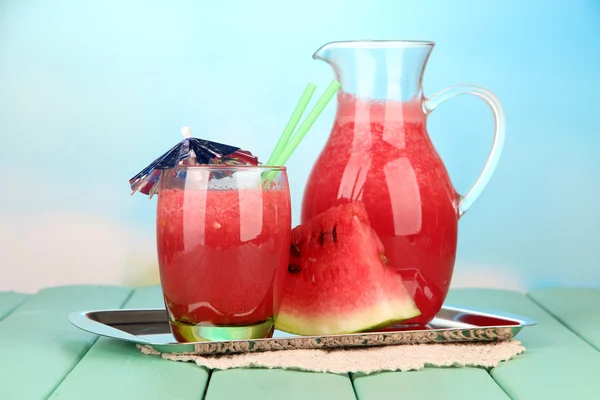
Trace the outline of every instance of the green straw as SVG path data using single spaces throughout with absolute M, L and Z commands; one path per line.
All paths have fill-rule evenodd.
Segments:
M 316 89 L 316 85 L 309 83 L 306 87 L 303 94 L 297 103 L 296 107 L 278 141 L 270 157 L 267 162 L 267 165 L 270 165 L 278 159 L 282 151 L 287 144 L 300 119 L 306 108 L 312 96 Z
M 274 162 L 274 165 L 281 166 L 285 164 L 316 120 L 339 88 L 341 84 L 337 81 L 333 80 L 313 108 L 284 149 Z

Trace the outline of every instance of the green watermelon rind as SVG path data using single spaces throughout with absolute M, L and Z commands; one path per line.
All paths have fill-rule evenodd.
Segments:
M 342 319 L 340 315 L 324 317 L 320 317 L 319 320 L 329 321 L 329 325 L 320 323 L 314 319 L 303 317 L 297 317 L 290 314 L 279 314 L 275 321 L 275 328 L 281 331 L 302 336 L 350 334 L 374 330 L 397 324 L 418 316 L 422 314 L 413 302 L 399 301 L 398 304 L 392 304 L 391 308 L 397 311 L 392 313 L 386 311 L 385 314 L 394 314 L 378 317 L 376 316 L 384 313 L 377 313 L 376 308 L 383 308 L 379 305 L 361 313 L 370 316 L 369 320 L 378 322 L 372 323 L 364 318 L 356 315 L 352 316 L 344 317 L 343 320 L 352 322 L 344 324 L 356 327 L 352 329 L 336 329 L 331 327 L 331 321 Z M 299 326 L 308 329 L 298 329 Z

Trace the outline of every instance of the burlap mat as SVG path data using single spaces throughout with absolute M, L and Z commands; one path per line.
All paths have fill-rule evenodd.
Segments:
M 509 360 L 526 351 L 519 340 L 505 340 L 496 342 L 462 343 L 396 345 L 329 350 L 317 349 L 301 349 L 214 355 L 189 355 L 161 353 L 148 346 L 136 345 L 144 354 L 159 356 L 168 360 L 189 362 L 193 360 L 197 365 L 212 369 L 223 370 L 235 368 L 279 368 L 319 372 L 342 373 L 359 372 L 367 374 L 382 371 L 402 371 L 417 370 L 427 367 L 461 367 L 465 366 L 490 368 L 496 366 L 501 362 Z

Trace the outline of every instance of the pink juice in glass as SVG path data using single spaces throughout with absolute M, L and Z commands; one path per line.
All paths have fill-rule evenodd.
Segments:
M 205 182 L 197 185 L 188 178 L 185 184 L 169 184 L 169 179 L 162 179 L 157 208 L 157 242 L 161 282 L 165 301 L 169 314 L 173 334 L 178 341 L 192 341 L 211 338 L 194 332 L 192 327 L 237 327 L 262 326 L 269 330 L 278 311 L 289 254 L 291 219 L 289 191 L 286 184 L 273 188 L 253 187 L 247 188 L 233 187 L 225 188 L 206 186 Z M 188 167 L 187 176 L 191 175 Z

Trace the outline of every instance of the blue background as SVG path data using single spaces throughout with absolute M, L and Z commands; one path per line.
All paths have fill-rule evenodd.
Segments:
M 144 283 L 157 280 L 154 241 L 155 200 L 139 195 L 129 197 L 128 179 L 180 139 L 180 127 L 190 125 L 193 135 L 236 145 L 250 150 L 266 161 L 307 81 L 316 82 L 318 97 L 333 77 L 330 66 L 310 56 L 327 41 L 357 39 L 419 39 L 436 41 L 423 81 L 426 96 L 455 83 L 476 83 L 491 89 L 503 102 L 507 119 L 507 138 L 501 161 L 488 187 L 460 223 L 455 285 L 504 287 L 521 290 L 558 284 L 600 286 L 600 211 L 598 101 L 600 90 L 600 1 L 562 1 L 348 1 L 145 1 L 5 0 L 0 2 L 0 172 L 2 179 L 0 205 L 0 252 L 3 256 L 0 289 L 34 290 L 39 287 L 71 282 Z M 492 115 L 481 100 L 464 96 L 444 104 L 429 118 L 429 131 L 460 193 L 469 188 L 485 162 L 492 136 Z M 310 168 L 327 137 L 336 107 L 331 103 L 288 163 L 296 223 L 303 189 Z

